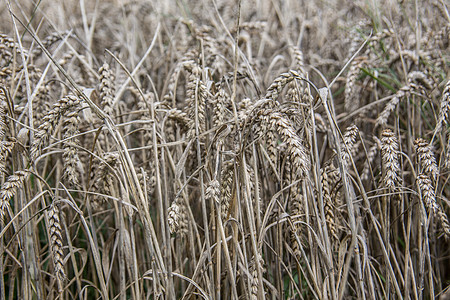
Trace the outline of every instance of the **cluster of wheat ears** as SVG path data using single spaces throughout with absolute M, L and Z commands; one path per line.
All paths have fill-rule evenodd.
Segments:
M 26 1 L 3 1 L 0 5 L 0 218 L 0 299 L 423 299 L 450 299 L 450 184 L 450 13 L 446 1 L 271 1 L 267 0 L 137 1 Z

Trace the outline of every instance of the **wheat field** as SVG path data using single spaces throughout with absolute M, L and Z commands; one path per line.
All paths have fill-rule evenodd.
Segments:
M 0 5 L 0 299 L 421 299 L 450 299 L 450 4 L 444 0 L 406 1 L 205 0 L 191 1 L 100 0 L 94 1 L 4 0 Z

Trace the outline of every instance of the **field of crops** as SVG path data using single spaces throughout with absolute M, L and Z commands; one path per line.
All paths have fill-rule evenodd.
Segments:
M 450 299 L 450 4 L 443 0 L 417 1 L 189 0 L 72 0 L 4 0 L 0 4 L 0 299 L 404 299 Z

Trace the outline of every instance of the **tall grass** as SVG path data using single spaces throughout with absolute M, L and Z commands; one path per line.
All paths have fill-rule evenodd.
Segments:
M 2 2 L 0 29 L 0 216 L 0 299 L 235 299 L 448 299 L 450 294 L 449 160 L 450 9 L 444 1 L 233 1 L 28 1 Z

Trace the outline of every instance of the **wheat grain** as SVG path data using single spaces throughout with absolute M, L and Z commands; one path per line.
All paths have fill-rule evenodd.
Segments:
M 443 231 L 447 238 L 450 238 L 450 223 L 448 217 L 444 211 L 441 206 L 438 206 L 437 213 L 437 217 L 439 218 Z
M 186 207 L 181 196 L 177 196 L 172 203 L 168 209 L 167 222 L 169 226 L 169 230 L 171 234 L 177 233 L 181 236 L 186 236 L 188 233 L 188 226 L 186 212 Z
M 251 279 L 250 277 L 251 284 L 251 288 L 250 299 L 254 300 L 259 299 L 258 296 L 259 283 L 258 276 L 258 272 L 257 263 L 254 255 L 251 260 L 249 270 L 250 268 Z M 264 265 L 264 261 L 261 255 L 258 253 L 256 257 L 257 257 L 259 264 L 261 267 L 261 273 L 265 272 L 262 266 Z
M 8 156 L 12 150 L 16 142 L 10 141 L 1 141 L 0 144 L 0 173 L 6 173 L 6 163 Z
M 79 179 L 82 170 L 81 163 L 78 153 L 78 147 L 77 149 L 78 139 L 75 137 L 78 133 L 78 125 L 80 121 L 78 115 L 78 111 L 73 111 L 68 113 L 65 121 L 64 122 L 64 138 L 66 139 L 63 145 L 64 150 L 63 155 L 64 164 L 65 170 L 64 175 L 70 183 L 75 186 L 79 185 L 80 182 Z
M 297 220 L 304 221 L 305 210 L 304 207 L 304 200 L 303 195 L 299 190 L 299 186 L 293 186 L 290 190 L 291 195 L 289 204 L 290 212 L 291 217 L 295 217 L 291 231 L 290 237 L 291 241 L 292 249 L 294 254 L 299 261 L 301 258 L 301 253 L 300 248 L 299 241 L 302 243 L 302 239 L 304 231 L 301 230 L 302 226 L 297 224 Z M 296 239 L 299 237 L 299 240 Z
M 343 136 L 342 159 L 346 164 L 347 166 L 350 162 L 350 158 L 353 151 L 357 135 L 359 131 L 357 126 L 356 125 L 352 125 L 346 129 L 346 131 Z
M 189 117 L 188 118 L 187 113 L 184 112 L 177 109 L 172 109 L 168 111 L 168 118 L 169 118 L 176 121 L 182 128 L 187 129 L 191 123 L 191 121 Z
M 180 225 L 181 211 L 179 198 L 176 198 L 168 209 L 168 221 L 169 229 L 171 234 L 177 233 L 180 227 Z
M 436 215 L 439 209 L 439 207 L 436 201 L 435 193 L 434 188 L 430 179 L 428 175 L 424 174 L 419 174 L 417 178 L 417 184 L 420 189 L 423 201 L 427 208 L 431 211 Z
M 208 185 L 206 189 L 205 196 L 207 200 L 213 200 L 213 201 L 218 203 L 219 202 L 220 190 L 220 185 L 218 181 L 216 180 L 211 180 Z
M 438 218 L 441 223 L 442 229 L 443 230 L 445 235 L 448 238 L 446 239 L 450 238 L 450 223 L 448 219 L 448 217 L 444 210 L 443 210 L 441 206 L 438 206 L 437 215 Z
M 374 137 L 375 143 L 370 147 L 368 152 L 366 161 L 364 163 L 363 169 L 361 175 L 361 180 L 365 181 L 369 180 L 370 176 L 371 166 L 378 152 L 381 147 L 381 142 L 378 138 Z
M 396 136 L 394 134 L 390 129 L 386 129 L 382 132 L 381 143 L 381 151 L 383 168 L 382 183 L 384 187 L 391 191 L 395 190 L 398 185 L 400 181 L 399 173 L 400 171 L 400 167 L 398 159 L 399 152 L 399 148 Z
M 34 119 L 34 127 L 38 127 L 41 121 L 44 117 L 46 113 L 50 110 L 50 98 L 49 100 L 50 92 L 50 88 L 49 84 L 44 84 L 39 87 L 39 88 L 34 99 L 33 107 L 35 108 L 35 111 L 33 115 Z
M 431 180 L 428 175 L 423 173 L 418 175 L 417 180 L 417 184 L 420 190 L 423 202 L 428 209 L 433 215 L 437 216 L 440 222 L 445 235 L 450 238 L 450 224 L 447 216 L 444 211 L 441 207 L 437 202 L 434 188 Z
M 426 90 L 430 90 L 434 88 L 434 83 L 430 75 L 425 72 L 419 71 L 413 71 L 408 73 L 408 77 L 407 78 L 408 82 L 413 83 L 415 83 L 415 88 L 420 87 L 419 89 L 422 91 Z
M 214 96 L 214 99 L 212 103 L 213 105 L 213 123 L 214 127 L 219 128 L 223 123 L 225 119 L 226 107 L 227 106 L 230 99 L 230 97 L 226 92 L 224 88 L 220 85 L 216 86 L 217 91 Z
M 233 187 L 234 177 L 234 165 L 233 161 L 226 161 L 223 165 L 221 173 L 221 194 L 220 198 L 221 212 L 221 216 L 224 221 L 229 217 L 230 211 L 230 207 Z
M 298 175 L 300 178 L 304 178 L 308 175 L 310 167 L 310 162 L 307 150 L 296 133 L 294 129 L 287 118 L 286 118 L 281 114 L 277 112 L 274 112 L 270 109 L 259 110 L 259 115 L 262 122 L 268 125 L 269 128 L 276 131 L 280 136 L 284 143 L 286 143 L 287 147 L 286 151 L 287 151 L 291 160 L 292 165 L 294 173 Z
M 273 80 L 273 81 L 269 87 L 266 92 L 265 98 L 267 99 L 271 99 L 274 101 L 276 101 L 282 90 L 288 83 L 295 79 L 297 79 L 301 78 L 300 74 L 297 71 L 291 70 L 287 73 L 283 73 Z
M 63 289 L 63 283 L 66 278 L 64 267 L 64 261 L 63 244 L 62 239 L 60 218 L 59 214 L 59 210 L 55 202 L 53 202 L 50 207 L 48 211 L 48 215 L 49 227 L 48 229 L 49 233 L 49 239 L 52 257 L 54 265 L 54 272 L 58 283 L 60 294 Z
M 386 124 L 391 113 L 397 106 L 400 101 L 404 98 L 409 96 L 411 92 L 411 87 L 409 86 L 404 86 L 394 94 L 392 100 L 386 105 L 384 109 L 380 114 L 376 121 L 377 126 L 378 125 L 384 125 Z
M 391 113 L 397 106 L 398 104 L 402 99 L 410 97 L 410 95 L 414 92 L 421 94 L 424 94 L 423 88 L 419 85 L 416 84 L 412 82 L 408 82 L 408 85 L 404 86 L 393 95 L 393 97 L 383 110 L 378 117 L 376 121 L 376 126 L 384 125 L 386 124 Z
M 111 116 L 114 116 L 114 96 L 115 92 L 114 75 L 110 69 L 108 64 L 104 63 L 102 67 L 98 70 L 100 77 L 100 84 L 99 88 L 100 92 L 100 97 L 101 105 L 105 113 Z
M 360 103 L 360 98 L 359 100 L 360 92 L 360 88 L 356 84 L 359 75 L 361 70 L 366 63 L 366 57 L 358 57 L 351 62 L 349 71 L 346 78 L 345 93 L 345 99 L 344 106 L 346 111 L 351 112 L 360 107 Z
M 421 138 L 417 138 L 414 143 L 419 163 L 421 167 L 423 173 L 426 174 L 435 181 L 437 180 L 439 173 L 438 167 L 436 161 L 433 151 L 432 146 L 425 140 Z
M 62 36 L 68 36 L 70 33 L 70 31 L 65 31 L 65 32 L 58 33 L 60 32 L 54 32 L 49 35 L 42 40 L 41 42 L 43 47 L 48 50 L 48 48 L 52 46 L 54 44 L 59 41 L 64 37 Z M 32 51 L 32 55 L 35 57 L 39 56 L 43 51 L 41 47 L 37 47 Z
M 3 90 L 0 90 L 0 141 L 4 139 L 7 129 L 8 120 L 7 119 L 6 108 L 7 100 Z
M 446 135 L 447 140 L 446 145 L 445 162 L 445 166 L 446 168 L 450 168 L 450 130 Z
M 94 210 L 99 210 L 105 202 L 105 198 L 100 195 L 102 194 L 111 195 L 111 191 L 115 190 L 113 184 L 113 174 L 111 170 L 117 166 L 120 162 L 118 153 L 110 152 L 104 154 L 102 161 L 96 161 L 93 168 L 94 171 L 91 171 L 92 183 L 92 190 L 99 194 L 97 195 L 93 195 L 92 200 L 92 206 Z
M 188 110 L 188 116 L 190 119 L 190 129 L 187 136 L 191 138 L 196 136 L 196 119 L 198 116 L 198 134 L 203 133 L 206 129 L 206 114 L 205 116 L 207 91 L 206 87 L 202 81 L 198 78 L 199 74 L 199 70 L 196 66 L 189 75 L 186 90 Z
M 12 56 L 16 53 L 20 55 L 22 51 L 26 58 L 28 55 L 28 51 L 22 47 L 16 42 L 15 42 L 13 38 L 11 38 L 4 34 L 0 34 L 0 60 L 2 59 L 7 60 L 5 61 L 10 60 Z
M 30 147 L 30 154 L 33 161 L 39 156 L 43 146 L 47 141 L 49 137 L 55 129 L 61 118 L 68 110 L 79 105 L 81 101 L 79 98 L 73 95 L 69 95 L 59 100 L 52 108 L 43 118 L 42 122 L 39 126 L 35 135 L 35 139 Z
M 330 166 L 328 166 L 321 170 L 321 179 L 322 189 L 324 204 L 324 210 L 326 222 L 327 226 L 332 238 L 337 242 L 339 240 L 338 236 L 337 227 L 338 221 L 335 216 L 335 209 L 331 193 L 332 187 L 332 183 L 329 177 L 328 178 L 328 173 L 336 172 L 336 170 L 332 170 Z
M 442 94 L 442 96 L 440 104 L 440 108 L 438 118 L 435 129 L 435 134 L 441 132 L 442 128 L 444 124 L 447 124 L 448 114 L 448 113 L 450 109 L 450 79 L 446 84 Z
M 19 187 L 21 187 L 31 172 L 28 170 L 19 170 L 12 175 L 8 177 L 6 181 L 2 185 L 0 191 L 0 219 L 2 220 L 4 219 L 5 211 L 9 205 L 9 201 L 16 193 Z

